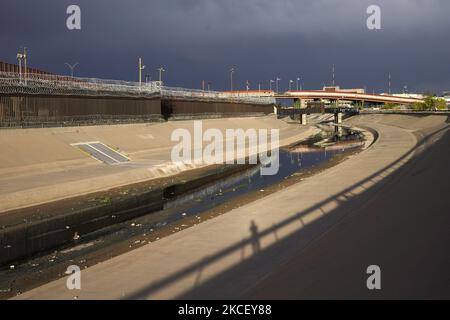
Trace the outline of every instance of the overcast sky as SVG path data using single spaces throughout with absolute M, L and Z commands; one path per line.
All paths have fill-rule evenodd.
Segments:
M 164 80 L 167 85 L 200 88 L 202 80 L 212 83 L 213 89 L 229 89 L 229 67 L 236 66 L 235 83 L 244 89 L 246 80 L 250 80 L 252 88 L 257 88 L 259 81 L 265 89 L 270 80 L 280 76 L 282 88 L 286 88 L 289 80 L 301 77 L 305 89 L 316 89 L 331 81 L 332 64 L 336 64 L 336 82 L 343 87 L 367 87 L 368 91 L 387 91 L 389 71 L 392 75 L 392 87 L 398 91 L 406 84 L 411 91 L 435 91 L 450 90 L 450 1 L 444 0 L 167 0 L 0 0 L 0 60 L 13 63 L 18 49 L 25 45 L 29 50 L 29 61 L 32 66 L 57 73 L 69 73 L 63 62 L 80 62 L 75 73 L 80 76 L 118 79 L 137 80 L 137 60 L 140 55 L 148 68 L 144 71 L 157 79 L 157 67 L 165 66 Z M 66 26 L 66 9 L 71 3 L 81 7 L 81 30 L 68 30 Z M 366 25 L 368 6 L 373 4 L 381 6 L 381 30 L 369 30 Z

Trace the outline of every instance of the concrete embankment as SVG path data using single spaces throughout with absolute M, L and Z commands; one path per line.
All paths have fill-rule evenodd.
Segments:
M 405 166 L 413 165 L 417 154 L 437 142 L 442 135 L 448 131 L 447 117 L 421 117 L 372 115 L 356 117 L 348 120 L 349 124 L 372 128 L 379 133 L 378 140 L 366 150 L 337 165 L 287 188 L 198 225 L 99 264 L 82 271 L 83 290 L 76 293 L 79 299 L 164 298 L 238 298 L 251 293 L 252 288 L 309 247 L 315 241 L 326 238 L 326 234 L 339 225 L 346 224 L 364 204 L 376 199 L 377 195 L 401 173 Z M 72 299 L 74 294 L 66 289 L 65 279 L 60 279 L 21 295 L 20 299 Z M 335 266 L 337 271 L 345 260 L 333 255 L 331 260 L 319 267 Z M 389 225 L 390 217 L 384 215 L 379 227 Z M 309 272 L 306 279 L 319 282 L 314 272 Z M 376 250 L 376 244 L 364 248 L 371 253 L 370 247 Z M 359 240 L 350 238 L 346 240 L 358 244 Z M 314 266 L 306 268 L 305 272 L 315 270 Z M 361 273 L 365 274 L 366 265 L 361 266 Z M 408 186 L 404 186 L 403 193 L 408 194 Z M 408 225 L 407 218 L 398 221 Z M 368 229 L 361 229 L 361 233 L 367 233 Z M 340 247 L 348 247 L 344 241 Z M 264 292 L 271 292 L 270 286 Z
M 193 121 L 178 121 L 155 124 L 138 124 L 107 126 L 96 126 L 60 128 L 26 129 L 0 130 L 0 208 L 0 212 L 34 205 L 65 198 L 175 174 L 194 167 L 188 164 L 174 165 L 170 160 L 171 150 L 179 141 L 171 141 L 171 135 L 174 130 L 181 128 L 189 130 L 193 134 Z M 203 120 L 203 130 L 214 128 L 220 130 L 225 137 L 225 130 L 234 128 L 251 129 L 280 129 L 280 144 L 285 145 L 302 139 L 318 131 L 314 128 L 288 124 L 273 117 L 269 116 L 254 118 L 236 118 Z M 98 141 L 129 157 L 132 161 L 123 164 L 109 166 L 99 162 L 71 144 Z
M 0 215 L 0 258 L 0 264 L 17 260 L 72 241 L 79 236 L 162 208 L 166 194 L 180 193 L 188 187 L 192 189 L 244 169 L 244 167 L 212 166 L 174 165 L 170 160 L 171 149 L 175 142 L 170 141 L 171 133 L 178 128 L 185 128 L 193 132 L 192 121 L 148 125 L 132 125 L 95 127 L 12 130 L 0 132 L 2 148 L 8 149 L 11 158 L 2 159 L 0 173 L 0 198 L 4 211 Z M 312 135 L 317 129 L 290 125 L 271 117 L 257 118 L 209 120 L 203 121 L 203 129 L 216 128 L 223 131 L 232 128 L 280 128 L 281 146 Z M 109 166 L 94 160 L 70 144 L 85 141 L 100 141 L 124 153 L 131 158 L 131 162 L 121 165 Z M 198 172 L 194 171 L 190 174 L 180 174 L 195 168 L 205 168 Z

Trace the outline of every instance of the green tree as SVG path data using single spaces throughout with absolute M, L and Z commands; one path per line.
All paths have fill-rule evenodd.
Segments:
M 436 100 L 434 96 L 428 95 L 424 100 L 424 110 L 430 111 L 428 110 L 434 110 L 435 106 L 435 100 Z
M 436 99 L 436 104 L 435 106 L 437 110 L 447 110 L 448 108 L 447 103 L 448 102 L 444 99 L 438 98 L 440 99 Z
M 432 95 L 427 95 L 423 101 L 424 102 L 416 102 L 413 106 L 413 110 L 418 111 L 426 111 L 439 110 L 443 110 L 447 109 L 447 104 L 445 100 L 440 98 L 436 98 L 436 97 Z
M 398 105 L 394 103 L 387 103 L 383 105 L 382 109 L 389 110 L 396 108 Z

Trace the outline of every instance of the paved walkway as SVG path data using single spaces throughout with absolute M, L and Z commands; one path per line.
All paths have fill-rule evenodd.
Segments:
M 130 298 L 137 299 L 194 298 L 235 298 L 252 295 L 253 289 L 295 257 L 300 251 L 319 239 L 326 239 L 326 234 L 341 221 L 353 214 L 351 210 L 338 210 L 346 206 L 359 207 L 370 200 L 412 156 L 417 142 L 415 135 L 408 129 L 382 123 L 378 116 L 361 121 L 367 126 L 376 129 L 380 134 L 379 139 L 367 150 L 336 166 L 276 193 L 215 218 L 82 271 L 82 289 L 78 291 L 67 290 L 64 278 L 22 294 L 17 298 L 24 299 L 73 299 L 74 295 L 81 299 L 113 299 Z M 435 125 L 442 124 L 442 119 L 431 122 Z M 338 256 L 336 260 L 326 262 L 339 264 Z M 313 264 L 304 268 L 314 269 Z M 357 242 L 357 238 L 349 240 Z

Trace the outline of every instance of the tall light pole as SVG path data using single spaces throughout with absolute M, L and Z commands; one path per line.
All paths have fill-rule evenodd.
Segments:
M 232 67 L 230 70 L 230 91 L 233 91 L 233 75 L 235 71 L 235 67 Z
M 279 91 L 279 85 L 278 85 L 280 80 L 282 79 L 278 77 L 276 79 L 276 93 L 280 92 Z
M 261 91 L 261 82 L 259 82 L 258 85 L 258 91 Z
M 298 92 L 299 90 L 299 85 L 300 77 L 297 77 L 296 82 L 296 86 Z
M 23 49 L 24 68 L 24 76 L 25 86 L 27 83 L 27 49 L 25 46 Z
M 292 84 L 294 81 L 293 80 L 289 80 L 289 91 L 293 90 L 292 89 Z
M 162 84 L 162 73 L 166 71 L 163 67 L 161 67 L 157 69 L 159 72 L 159 80 Z
M 389 72 L 388 91 L 389 95 L 391 95 L 391 73 Z
M 72 65 L 66 62 L 65 65 L 70 69 L 71 73 L 71 74 L 72 79 L 74 76 L 74 70 L 79 63 L 78 62 Z
M 146 69 L 145 68 L 145 65 L 142 64 L 142 58 L 139 58 L 138 64 L 139 80 L 139 87 L 141 87 L 142 83 L 142 70 Z
M 246 90 L 249 91 L 250 87 L 250 81 L 248 80 L 246 80 Z
M 21 53 L 17 53 L 17 56 L 16 56 L 18 60 L 19 66 L 19 83 L 22 83 L 22 64 L 23 54 Z
M 269 83 L 269 90 L 272 91 L 272 83 L 276 82 L 275 81 L 271 79 Z
M 332 85 L 334 88 L 335 84 L 335 64 L 333 64 L 332 67 Z
M 19 64 L 19 80 L 21 84 L 22 82 L 22 78 L 24 78 L 25 86 L 27 83 L 27 49 L 28 48 L 24 47 L 22 52 L 17 53 L 16 59 L 17 57 Z M 22 73 L 22 59 L 24 62 L 24 70 Z

